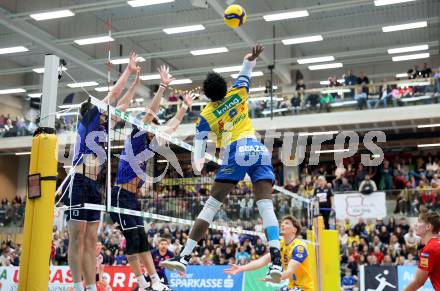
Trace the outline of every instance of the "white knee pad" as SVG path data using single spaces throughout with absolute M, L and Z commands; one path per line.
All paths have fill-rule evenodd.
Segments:
M 206 203 L 202 210 L 198 216 L 198 218 L 203 220 L 211 224 L 215 216 L 220 209 L 222 203 L 211 196 L 210 196 L 206 202 Z

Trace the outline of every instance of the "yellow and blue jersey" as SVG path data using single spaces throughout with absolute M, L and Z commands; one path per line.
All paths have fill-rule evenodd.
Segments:
M 302 240 L 298 239 L 294 239 L 290 244 L 286 244 L 284 240 L 281 240 L 281 249 L 282 261 L 283 269 L 286 270 L 290 260 L 293 260 L 300 263 L 299 267 L 295 271 L 293 277 L 289 279 L 288 288 L 289 290 L 296 287 L 302 290 L 307 291 L 314 291 L 314 282 L 311 270 L 311 264 L 309 255 L 307 249 L 307 243 Z
M 250 176 L 252 183 L 262 180 L 266 180 L 274 182 L 274 176 L 271 158 L 271 154 L 263 144 L 256 140 L 254 127 L 249 116 L 248 101 L 249 86 L 250 79 L 244 75 L 238 77 L 233 86 L 222 100 L 215 102 L 209 102 L 205 108 L 203 109 L 197 122 L 196 133 L 196 139 L 207 139 L 209 133 L 213 132 L 216 136 L 216 144 L 218 148 L 224 148 L 223 155 L 223 162 L 217 172 L 216 181 L 223 182 L 237 182 L 243 180 L 246 174 Z
M 248 106 L 249 79 L 245 76 L 239 76 L 233 86 L 222 100 L 214 102 L 209 102 L 200 114 L 197 124 L 196 130 L 198 134 L 210 132 L 214 133 L 217 137 L 216 144 L 218 148 L 224 147 L 233 142 L 243 138 L 255 136 L 255 130 L 249 117 Z M 223 134 L 228 134 L 222 142 Z

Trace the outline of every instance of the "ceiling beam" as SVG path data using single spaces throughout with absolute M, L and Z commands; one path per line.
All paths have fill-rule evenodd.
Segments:
M 107 79 L 107 72 L 102 70 L 91 64 L 90 56 L 84 53 L 80 50 L 70 46 L 60 46 L 52 44 L 54 37 L 48 33 L 31 24 L 24 20 L 18 21 L 13 21 L 9 18 L 10 13 L 4 9 L 0 7 L 0 24 L 17 33 L 46 49 L 51 53 L 72 62 L 80 67 L 84 68 L 100 77 Z M 138 94 L 145 97 L 149 95 L 149 89 L 143 86 L 138 90 Z M 118 72 L 112 71 L 115 75 Z

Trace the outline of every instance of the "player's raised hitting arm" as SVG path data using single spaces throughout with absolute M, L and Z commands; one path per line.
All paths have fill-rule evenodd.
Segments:
M 117 105 L 117 109 L 118 109 L 123 112 L 127 110 L 130 105 L 131 101 L 133 98 L 139 87 L 140 83 L 140 70 L 138 70 L 136 74 L 136 78 L 130 87 L 122 98 L 118 101 Z
M 137 65 L 137 59 L 138 57 L 136 53 L 132 52 L 129 57 L 129 62 L 126 68 L 119 78 L 115 85 L 113 87 L 102 101 L 105 103 L 112 104 L 119 98 L 122 92 L 125 87 L 127 82 L 130 75 L 141 69 Z
M 260 45 L 256 45 L 256 46 L 252 48 L 252 52 L 245 55 L 242 67 L 234 84 L 233 87 L 246 87 L 249 92 L 250 82 L 251 78 L 253 69 L 255 67 L 256 63 L 256 59 L 261 55 L 264 50 L 264 47 Z
M 161 81 L 159 88 L 154 97 L 150 105 L 149 110 L 147 110 L 147 114 L 145 115 L 144 120 L 145 123 L 149 123 L 154 119 L 156 118 L 156 115 L 160 108 L 161 100 L 165 91 L 170 83 L 174 80 L 169 74 L 169 69 L 166 65 L 162 65 L 158 70 L 160 75 Z
M 187 110 L 192 104 L 193 100 L 193 96 L 192 92 L 190 92 L 183 97 L 183 104 L 180 108 L 179 110 L 174 117 L 167 122 L 165 126 L 164 132 L 168 134 L 171 134 L 177 130 L 183 119 L 185 114 L 186 114 Z

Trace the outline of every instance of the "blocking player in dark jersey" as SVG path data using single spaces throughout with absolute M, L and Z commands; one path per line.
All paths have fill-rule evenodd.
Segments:
M 256 138 L 256 133 L 249 116 L 248 99 L 252 71 L 256 64 L 256 60 L 265 49 L 261 46 L 257 45 L 245 56 L 241 70 L 232 88 L 228 90 L 226 81 L 221 75 L 214 73 L 209 73 L 203 84 L 204 93 L 210 100 L 200 114 L 196 130 L 194 157 L 196 167 L 199 172 L 203 166 L 206 144 L 209 134 L 216 134 L 217 147 L 222 149 L 224 153 L 223 163 L 218 170 L 211 190 L 211 194 L 197 218 L 192 228 L 184 248 L 180 256 L 162 263 L 165 268 L 181 272 L 185 272 L 193 250 L 206 232 L 226 197 L 235 187 L 238 182 L 244 179 L 245 175 L 249 175 L 253 184 L 253 192 L 257 200 L 256 204 L 263 221 L 264 228 L 270 248 L 271 260 L 269 268 L 269 274 L 275 281 L 279 281 L 283 273 L 281 260 L 279 234 L 279 227 L 272 200 L 272 187 L 275 180 L 271 158 L 271 152 L 260 142 Z
M 108 132 L 107 127 L 106 116 L 100 112 L 98 108 L 89 102 L 84 102 L 80 110 L 81 119 L 77 128 L 77 141 L 75 145 L 75 152 L 73 162 L 75 173 L 70 184 L 71 188 L 68 196 L 64 198 L 64 203 L 71 207 L 67 212 L 67 216 L 69 236 L 68 260 L 72 275 L 75 291 L 84 291 L 82 282 L 83 276 L 86 286 L 86 290 L 96 290 L 95 273 L 95 249 L 97 241 L 97 233 L 101 212 L 96 210 L 80 209 L 85 203 L 100 204 L 102 199 L 97 180 L 107 157 L 98 143 Z M 137 65 L 137 57 L 136 53 L 130 53 L 128 66 L 121 75 L 117 82 L 102 101 L 109 104 L 113 104 L 118 101 L 117 108 L 124 112 L 129 105 L 132 97 L 133 88 L 130 88 L 121 99 L 120 96 L 127 83 L 129 76 L 135 73 L 139 74 L 140 69 Z
M 126 139 L 123 150 L 120 157 L 116 178 L 116 184 L 112 189 L 111 204 L 115 207 L 128 209 L 138 211 L 142 210 L 139 200 L 137 199 L 138 191 L 147 180 L 146 166 L 149 159 L 154 157 L 156 151 L 163 155 L 163 152 L 159 152 L 159 148 L 161 147 L 159 139 L 154 138 L 153 134 L 134 126 L 133 130 Z M 152 282 L 151 288 L 154 290 L 171 290 L 161 282 L 159 277 L 155 269 L 146 232 L 144 228 L 144 222 L 142 217 L 131 215 L 115 213 L 111 213 L 112 220 L 119 225 L 126 240 L 127 248 L 127 258 L 132 269 L 136 276 L 140 288 L 147 288 L 147 283 L 141 271 L 141 262 L 146 268 Z M 166 88 L 172 80 L 169 76 L 168 68 L 163 67 L 159 70 L 161 78 L 161 83 L 159 89 L 154 98 L 150 107 L 145 109 L 145 114 L 142 121 L 147 124 L 154 122 L 154 115 L 158 111 L 161 99 Z M 180 124 L 188 108 L 192 103 L 191 95 L 189 94 L 184 97 L 184 103 L 174 117 L 167 122 L 162 131 L 168 134 L 173 133 Z
M 440 229 L 440 214 L 435 212 L 424 212 L 420 214 L 416 227 L 416 233 L 421 239 L 421 243 L 425 245 L 423 249 L 420 252 L 417 272 L 413 280 L 403 291 L 416 291 L 423 286 L 428 278 L 429 278 L 433 286 L 436 291 L 440 290 L 440 239 L 439 235 Z

